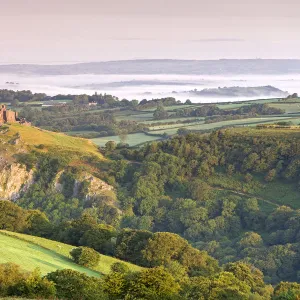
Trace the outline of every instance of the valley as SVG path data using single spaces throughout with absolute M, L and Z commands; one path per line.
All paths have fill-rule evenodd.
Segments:
M 211 280 L 231 274 L 239 281 L 235 268 L 255 268 L 259 274 L 260 290 L 248 290 L 262 299 L 270 299 L 271 288 L 283 281 L 297 281 L 299 233 L 299 197 L 300 113 L 298 107 L 299 97 L 293 97 L 213 104 L 181 103 L 170 97 L 137 103 L 133 101 L 121 101 L 109 95 L 76 96 L 66 105 L 36 108 L 28 102 L 16 108 L 21 116 L 32 122 L 31 126 L 7 122 L 0 127 L 1 170 L 0 175 L 0 241 L 3 245 L 0 266 L 7 267 L 12 263 L 33 274 L 38 267 L 44 280 L 68 269 L 91 278 L 99 278 L 103 288 L 114 280 L 121 280 L 121 273 L 128 285 L 139 284 L 140 276 L 153 272 L 155 277 L 168 276 L 184 289 L 179 293 L 183 300 L 190 291 L 178 276 L 183 276 L 191 285 L 194 279 Z M 76 264 L 70 253 L 74 249 L 91 249 L 100 255 L 99 262 L 92 266 Z M 89 101 L 97 100 L 101 102 L 91 106 Z M 111 288 L 104 292 L 113 297 Z M 132 293 L 124 288 L 120 293 Z

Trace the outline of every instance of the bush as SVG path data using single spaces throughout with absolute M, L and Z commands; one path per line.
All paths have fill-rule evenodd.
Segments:
M 114 272 L 121 273 L 123 274 L 129 272 L 129 268 L 126 264 L 119 262 L 117 262 L 111 265 L 111 271 Z
M 6 296 L 8 295 L 8 291 L 11 286 L 22 280 L 26 278 L 26 274 L 22 271 L 18 265 L 11 263 L 8 263 L 4 264 L 0 264 L 0 297 L 2 296 Z
M 9 288 L 9 296 L 17 296 L 29 298 L 31 299 L 35 298 L 42 299 L 53 299 L 56 295 L 56 289 L 54 283 L 50 281 L 46 278 L 42 278 L 39 271 L 36 270 L 25 279 L 25 278 Z
M 88 247 L 77 247 L 79 248 L 74 248 L 70 253 L 70 254 L 75 262 L 80 265 L 87 267 L 91 267 L 95 266 L 99 263 L 100 259 L 100 254 L 94 250 Z
M 47 279 L 55 283 L 56 291 L 57 289 L 56 295 L 58 299 L 88 300 L 101 300 L 108 299 L 102 289 L 101 282 L 100 278 L 90 277 L 77 271 L 72 270 L 68 269 L 58 270 L 54 272 L 50 273 L 46 276 Z

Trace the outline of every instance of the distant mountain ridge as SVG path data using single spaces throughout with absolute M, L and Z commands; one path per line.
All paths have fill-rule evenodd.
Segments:
M 6 73 L 40 75 L 68 75 L 91 74 L 168 74 L 211 75 L 228 75 L 251 74 L 257 75 L 260 74 L 273 75 L 288 74 L 300 74 L 300 59 L 242 59 L 200 60 L 182 60 L 160 59 L 147 59 L 145 60 L 131 60 L 117 61 L 97 62 L 83 63 L 64 65 L 48 65 L 26 64 L 20 64 L 0 65 L 0 73 Z

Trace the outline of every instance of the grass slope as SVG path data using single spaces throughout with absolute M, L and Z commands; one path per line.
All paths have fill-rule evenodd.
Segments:
M 162 138 L 158 136 L 153 136 L 147 135 L 143 133 L 135 133 L 133 134 L 129 134 L 127 135 L 125 143 L 128 143 L 130 147 L 131 146 L 134 146 L 151 141 L 159 140 Z M 110 136 L 106 137 L 103 137 L 91 139 L 96 145 L 103 146 L 109 141 L 115 141 L 116 143 L 120 143 L 121 141 L 119 137 L 120 136 Z M 163 132 L 160 133 L 163 134 Z
M 0 263 L 14 262 L 26 270 L 31 271 L 38 267 L 41 271 L 43 275 L 58 269 L 73 269 L 85 273 L 90 276 L 98 276 L 102 274 L 106 274 L 110 272 L 110 267 L 114 262 L 123 262 L 113 257 L 102 255 L 98 266 L 94 267 L 93 270 L 79 266 L 71 261 L 69 253 L 74 247 L 73 246 L 42 238 L 8 231 L 0 231 Z M 137 271 L 141 269 L 141 267 L 125 262 L 132 271 Z
M 27 271 L 32 271 L 38 267 L 43 275 L 58 269 L 71 269 L 79 271 L 85 273 L 90 276 L 99 277 L 99 273 L 77 265 L 67 258 L 53 251 L 45 249 L 33 243 L 24 241 L 14 237 L 6 235 L 1 232 L 0 235 L 0 263 L 7 263 L 9 262 L 17 264 L 21 266 L 21 268 Z
M 72 137 L 61 133 L 57 133 L 40 129 L 36 127 L 25 126 L 18 124 L 13 124 L 9 126 L 9 131 L 5 134 L 9 137 L 13 137 L 14 135 L 19 134 L 22 140 L 29 146 L 37 146 L 42 144 L 47 147 L 54 148 L 58 150 L 71 151 L 77 152 L 85 154 L 93 154 L 99 158 L 103 158 L 99 152 L 95 144 L 88 140 L 87 139 Z

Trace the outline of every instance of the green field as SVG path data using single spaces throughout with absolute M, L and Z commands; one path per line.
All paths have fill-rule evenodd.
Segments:
M 300 114 L 300 103 L 286 103 L 280 102 L 282 103 L 270 103 L 269 105 L 272 107 L 281 109 L 285 110 L 286 113 L 295 113 L 299 112 Z
M 38 267 L 43 275 L 54 271 L 58 269 L 71 269 L 79 271 L 85 273 L 90 276 L 98 277 L 99 273 L 95 271 L 79 266 L 74 263 L 68 258 L 57 253 L 53 251 L 45 249 L 41 247 L 30 242 L 27 242 L 14 237 L 5 235 L 0 231 L 0 263 L 7 263 L 9 262 L 17 264 L 21 266 L 21 268 L 27 271 L 32 271 Z M 73 248 L 72 246 L 69 247 Z
M 193 123 L 184 123 L 165 125 L 159 125 L 150 127 L 151 134 L 160 135 L 165 133 L 170 136 L 177 134 L 178 128 L 185 128 L 193 131 L 208 130 L 220 128 L 226 126 L 255 126 L 261 123 L 272 123 L 278 121 L 287 121 L 291 120 L 298 124 L 300 121 L 300 117 L 293 118 L 290 116 L 263 116 L 258 118 L 250 118 L 218 122 L 206 124 L 202 121 L 197 122 Z M 133 134 L 128 134 L 125 143 L 129 144 L 129 146 L 134 146 L 139 145 L 144 143 L 162 139 L 158 136 L 153 136 L 142 133 L 135 133 Z M 99 146 L 104 146 L 109 141 L 113 141 L 117 143 L 121 142 L 119 136 L 106 136 L 108 137 L 103 137 L 91 139 L 92 142 Z
M 167 129 L 178 128 L 190 126 L 198 124 L 204 124 L 204 120 L 199 120 L 198 122 L 186 123 L 181 123 L 165 125 L 160 125 L 152 126 L 149 128 L 151 132 L 152 131 L 163 130 Z M 199 119 L 201 119 L 200 117 Z M 202 119 L 204 119 L 203 117 Z
M 142 122 L 142 123 L 146 121 L 153 120 L 153 113 L 146 113 L 142 112 L 140 113 L 132 112 L 129 115 L 124 113 L 125 114 L 116 114 L 116 120 L 118 121 L 127 120 L 131 121 Z
M 142 122 L 144 124 L 155 125 L 155 123 L 174 122 L 181 122 L 187 120 L 203 120 L 206 118 L 202 117 L 174 117 L 176 118 L 172 118 L 161 120 L 150 120 Z
M 274 98 L 276 99 L 262 99 L 256 100 L 240 101 L 236 101 L 225 103 L 218 103 L 217 106 L 221 109 L 232 109 L 241 107 L 246 105 L 257 104 L 265 104 L 265 103 L 269 104 L 273 103 L 278 102 L 282 99 L 280 99 Z
M 143 133 L 136 133 L 132 134 L 128 134 L 126 139 L 125 143 L 129 144 L 129 146 L 134 146 L 150 141 L 160 140 L 161 138 L 162 137 L 154 136 L 150 136 Z M 113 141 L 117 143 L 120 143 L 121 141 L 119 137 L 120 136 L 110 136 L 106 137 L 102 137 L 93 139 L 90 140 L 93 142 L 97 145 L 103 147 L 109 141 Z
M 183 127 L 190 130 L 194 131 L 203 130 L 210 130 L 216 128 L 220 128 L 224 126 L 234 126 L 241 125 L 249 126 L 253 124 L 254 125 L 261 123 L 265 123 L 284 120 L 288 120 L 292 117 L 280 117 L 276 116 L 274 117 L 268 117 L 250 118 L 234 120 L 230 120 L 226 121 L 212 123 L 206 124 L 182 124 L 182 126 L 175 128 L 159 130 L 155 131 L 151 131 L 151 133 L 157 134 L 161 134 L 165 132 L 169 135 L 172 135 L 177 133 L 178 128 Z
M 117 259 L 109 256 L 102 255 L 98 266 L 94 267 L 93 270 L 79 266 L 71 261 L 69 253 L 75 246 L 64 244 L 59 242 L 37 237 L 12 232 L 0 231 L 0 263 L 14 262 L 26 270 L 31 271 L 38 267 L 44 275 L 45 274 L 60 269 L 70 268 L 85 273 L 90 276 L 98 276 L 101 274 L 106 274 L 110 272 L 110 266 L 116 262 L 121 262 Z M 136 271 L 142 268 L 132 264 L 126 263 L 132 271 Z
M 197 105 L 180 104 L 179 105 L 165 106 L 164 108 L 165 110 L 170 112 L 175 111 L 179 109 L 190 108 L 195 108 L 200 106 L 201 105 L 200 103 Z M 156 105 L 155 107 L 144 109 L 146 110 L 140 110 L 145 112 L 146 111 L 153 112 L 157 109 Z

